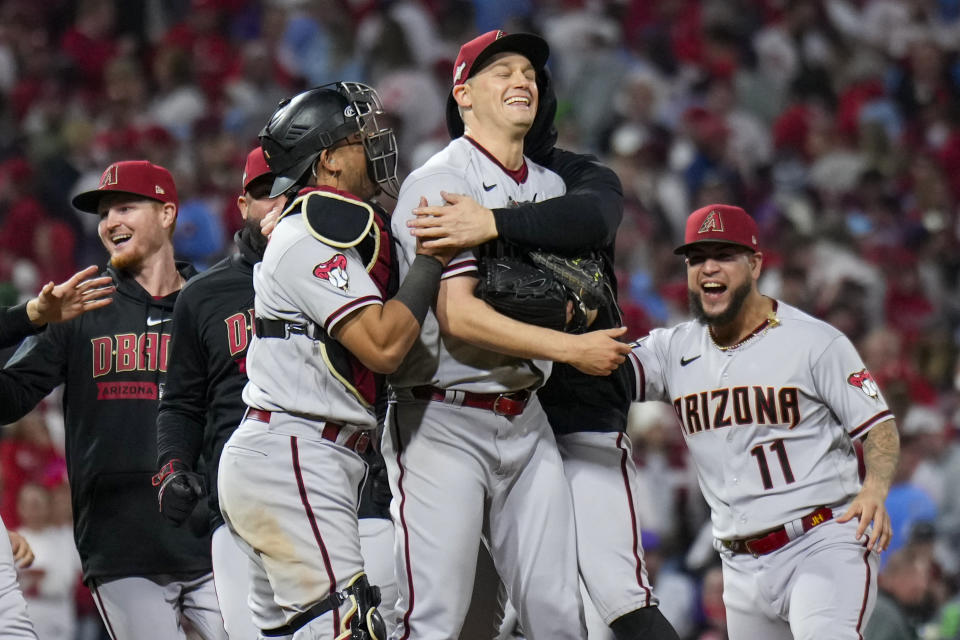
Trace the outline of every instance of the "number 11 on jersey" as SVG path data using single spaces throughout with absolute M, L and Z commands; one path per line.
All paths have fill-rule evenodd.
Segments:
M 788 484 L 793 483 L 795 479 L 790 466 L 783 439 L 776 439 L 769 446 L 770 452 L 775 452 L 779 461 L 785 482 Z M 773 484 L 763 445 L 754 446 L 750 452 L 757 460 L 762 481 L 765 490 L 773 489 Z

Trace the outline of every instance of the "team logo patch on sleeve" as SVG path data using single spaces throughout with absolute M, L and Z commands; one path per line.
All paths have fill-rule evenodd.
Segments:
M 314 276 L 322 280 L 327 280 L 335 286 L 345 291 L 348 287 L 347 258 L 341 253 L 337 253 L 330 259 L 315 266 L 313 273 Z
M 847 380 L 849 384 L 860 389 L 866 396 L 876 399 L 879 397 L 879 388 L 869 371 L 863 369 L 849 375 Z

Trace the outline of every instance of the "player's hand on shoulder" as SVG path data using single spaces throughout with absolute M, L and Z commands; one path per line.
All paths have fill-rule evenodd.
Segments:
M 866 483 L 846 511 L 836 520 L 841 523 L 846 522 L 856 517 L 860 520 L 856 535 L 857 541 L 863 537 L 872 522 L 873 527 L 867 542 L 867 549 L 881 552 L 888 548 L 893 532 L 889 514 L 885 507 L 886 493 Z
M 416 237 L 416 253 L 420 254 L 433 256 L 445 266 L 449 263 L 450 260 L 460 252 L 460 248 L 456 246 L 447 245 L 443 243 L 439 245 L 426 245 L 422 237 Z M 420 207 L 426 207 L 427 201 L 425 197 L 421 196 L 420 203 Z
M 577 335 L 568 334 L 572 347 L 569 358 L 564 361 L 588 375 L 603 376 L 608 375 L 618 368 L 624 361 L 631 348 L 629 344 L 622 342 L 618 339 L 626 332 L 626 327 L 599 330 Z
M 421 196 L 419 206 L 413 210 L 414 217 L 407 222 L 412 234 L 428 248 L 453 248 L 462 249 L 475 246 L 494 239 L 498 236 L 495 219 L 491 210 L 483 206 L 468 195 L 440 191 L 445 204 L 441 206 L 429 206 L 425 198 Z

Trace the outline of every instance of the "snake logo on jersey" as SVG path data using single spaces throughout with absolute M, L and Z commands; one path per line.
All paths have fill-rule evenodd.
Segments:
M 859 388 L 865 395 L 874 399 L 879 399 L 879 388 L 869 371 L 863 369 L 850 375 L 847 379 L 848 383 L 855 387 Z
M 347 260 L 345 256 L 341 253 L 337 253 L 330 259 L 315 266 L 313 274 L 317 278 L 331 282 L 335 286 L 345 291 L 348 287 Z
M 687 434 L 692 435 L 700 432 L 732 426 L 767 425 L 786 425 L 791 429 L 801 422 L 798 388 L 794 387 L 784 387 L 780 388 L 756 386 L 740 386 L 704 391 L 676 398 L 672 404 Z

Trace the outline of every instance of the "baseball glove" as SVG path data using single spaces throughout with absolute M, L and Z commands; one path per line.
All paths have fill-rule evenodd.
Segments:
M 567 293 L 563 286 L 552 274 L 518 258 L 486 256 L 479 261 L 480 278 L 475 294 L 504 315 L 526 323 L 563 331 L 566 325 Z
M 589 324 L 591 312 L 612 306 L 616 308 L 615 299 L 610 282 L 604 272 L 602 260 L 595 257 L 565 258 L 554 254 L 536 251 L 530 253 L 530 258 L 534 264 L 555 277 L 564 287 L 573 306 L 572 316 L 567 325 L 566 331 L 576 333 L 585 330 Z
M 553 254 L 538 251 L 528 253 L 528 260 L 515 257 L 483 257 L 480 261 L 481 278 L 476 294 L 498 311 L 520 321 L 561 331 L 576 333 L 586 330 L 598 309 L 616 306 L 610 283 L 604 272 L 601 260 L 594 257 L 566 258 Z

